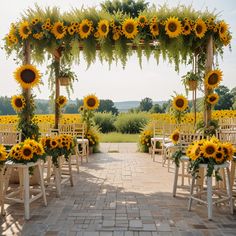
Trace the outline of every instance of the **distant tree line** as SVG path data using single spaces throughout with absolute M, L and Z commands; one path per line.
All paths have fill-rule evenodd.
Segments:
M 231 91 L 225 86 L 221 85 L 214 91 L 220 95 L 219 102 L 215 105 L 214 110 L 236 110 L 236 86 Z M 130 109 L 129 112 L 136 112 L 143 111 L 153 113 L 164 113 L 168 112 L 171 105 L 171 101 L 170 100 L 161 104 L 154 103 L 151 98 L 145 97 L 147 98 L 142 99 L 139 105 L 139 107 Z M 36 99 L 35 103 L 36 107 L 35 114 L 49 114 L 54 113 L 54 104 L 49 100 L 38 100 Z M 0 115 L 12 115 L 16 114 L 14 110 L 11 105 L 11 98 L 4 96 L 6 97 L 0 97 Z M 97 111 L 100 112 L 110 112 L 115 115 L 119 113 L 117 108 L 115 106 L 113 101 L 109 99 L 101 99 L 99 107 Z M 76 99 L 75 101 L 68 103 L 64 109 L 63 113 L 74 114 L 78 113 L 79 107 L 83 105 L 83 100 Z M 197 109 L 198 111 L 202 110 L 203 103 L 203 99 L 199 98 L 197 101 Z M 192 103 L 190 100 L 189 106 L 189 110 L 192 111 Z

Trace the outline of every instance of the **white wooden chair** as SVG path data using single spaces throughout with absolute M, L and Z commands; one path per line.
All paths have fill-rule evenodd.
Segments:
M 0 131 L 0 143 L 5 146 L 10 147 L 20 142 L 21 140 L 21 132 L 15 131 Z

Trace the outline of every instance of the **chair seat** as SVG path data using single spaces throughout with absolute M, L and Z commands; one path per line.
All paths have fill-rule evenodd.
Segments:
M 77 138 L 76 141 L 77 139 L 77 143 L 89 143 L 89 140 L 87 139 L 83 139 Z
M 165 138 L 161 137 L 153 137 L 152 136 L 151 141 L 156 141 L 169 142 L 171 141 L 170 138 L 166 138 L 165 136 Z
M 167 143 L 165 143 L 162 145 L 166 148 L 171 148 L 176 146 L 171 142 Z

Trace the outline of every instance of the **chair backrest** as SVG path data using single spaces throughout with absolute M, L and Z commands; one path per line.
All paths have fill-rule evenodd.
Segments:
M 75 125 L 76 124 L 59 124 L 58 127 L 59 134 L 67 134 L 74 135 Z
M 16 144 L 20 142 L 21 142 L 21 132 L 13 131 L 0 131 L 0 142 L 2 145 L 11 146 Z
M 232 130 L 236 131 L 236 124 L 223 124 L 220 126 L 220 130 Z
M 40 134 L 42 136 L 46 136 L 50 135 L 51 129 L 51 124 L 46 122 L 42 122 L 44 123 L 38 123 Z
M 78 123 L 74 124 L 74 136 L 78 137 L 76 138 L 84 139 L 85 135 L 85 133 L 86 127 L 84 123 Z
M 197 140 L 199 140 L 203 137 L 199 134 L 195 133 L 180 133 L 179 140 L 180 146 L 183 152 L 184 151 L 185 151 L 189 145 L 193 142 Z
M 14 123 L 10 123 L 12 124 L 0 124 L 0 131 L 16 131 L 17 127 L 18 126 Z
M 219 140 L 222 142 L 228 142 L 232 143 L 236 148 L 236 130 L 219 130 L 218 135 Z

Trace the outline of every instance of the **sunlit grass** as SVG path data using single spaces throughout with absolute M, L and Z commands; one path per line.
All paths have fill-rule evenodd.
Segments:
M 115 132 L 111 132 L 106 134 L 101 134 L 100 137 L 100 142 L 106 142 L 104 143 L 108 142 L 115 143 L 124 142 L 128 142 L 137 143 L 138 142 L 139 134 L 124 134 Z

